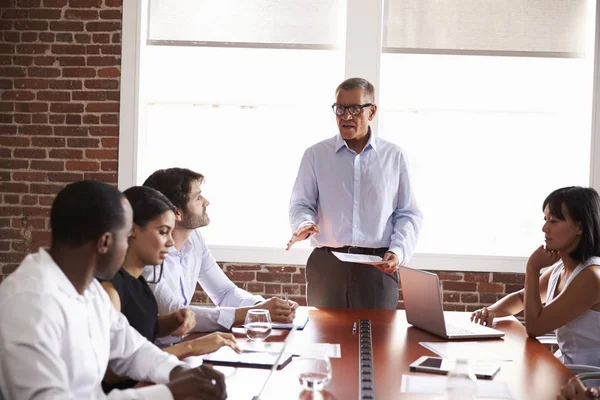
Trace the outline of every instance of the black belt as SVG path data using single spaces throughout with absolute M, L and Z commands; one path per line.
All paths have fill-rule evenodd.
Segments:
M 356 254 L 373 255 L 377 255 L 383 252 L 384 254 L 389 248 L 371 248 L 352 246 L 345 246 L 337 248 L 329 247 L 324 247 L 322 248 L 331 251 L 346 253 Z

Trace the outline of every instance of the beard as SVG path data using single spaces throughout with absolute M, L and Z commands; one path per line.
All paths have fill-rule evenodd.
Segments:
M 210 220 L 205 209 L 201 215 L 195 215 L 190 213 L 186 213 L 180 223 L 181 227 L 185 229 L 194 229 L 206 226 L 209 224 Z

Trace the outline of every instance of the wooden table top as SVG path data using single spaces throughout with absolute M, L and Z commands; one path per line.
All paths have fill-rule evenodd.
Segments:
M 402 310 L 328 309 L 310 309 L 309 321 L 304 331 L 297 331 L 294 341 L 308 346 L 312 343 L 340 343 L 342 358 L 331 358 L 333 377 L 322 397 L 326 399 L 358 399 L 358 333 L 352 333 L 352 324 L 360 319 L 371 319 L 372 341 L 375 382 L 375 398 L 383 400 L 409 398 L 429 399 L 443 398 L 438 396 L 419 396 L 401 393 L 401 379 L 403 374 L 423 374 L 409 372 L 409 365 L 422 355 L 436 355 L 417 343 L 424 341 L 446 341 L 409 325 Z M 506 381 L 512 393 L 517 399 L 554 400 L 561 386 L 573 376 L 551 352 L 536 340 L 527 338 L 524 327 L 515 319 L 498 321 L 496 328 L 506 333 L 504 339 L 482 340 L 482 344 L 491 350 L 508 356 L 515 361 L 501 363 L 501 370 L 493 379 Z M 249 368 L 216 367 L 227 376 L 227 390 L 230 399 L 249 399 L 259 392 L 269 371 Z M 260 399 L 310 399 L 310 393 L 302 392 L 294 370 L 294 361 L 274 374 Z M 267 340 L 275 342 L 284 340 L 289 331 L 275 330 Z M 234 331 L 239 338 L 245 337 L 237 327 Z

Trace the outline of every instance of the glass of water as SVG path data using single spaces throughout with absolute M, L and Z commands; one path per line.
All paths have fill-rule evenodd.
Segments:
M 247 313 L 244 326 L 247 337 L 252 340 L 263 341 L 270 335 L 272 328 L 272 324 L 269 311 L 265 309 L 250 309 Z
M 325 353 L 320 355 L 313 355 L 303 356 L 293 361 L 296 367 L 296 373 L 303 390 L 314 392 L 322 391 L 330 381 L 332 377 L 332 368 L 329 358 Z

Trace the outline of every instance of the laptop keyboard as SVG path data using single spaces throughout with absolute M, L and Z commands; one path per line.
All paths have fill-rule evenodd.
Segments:
M 472 330 L 466 329 L 462 327 L 450 324 L 446 324 L 446 331 L 447 335 L 466 335 L 475 334 L 478 333 L 474 330 Z

